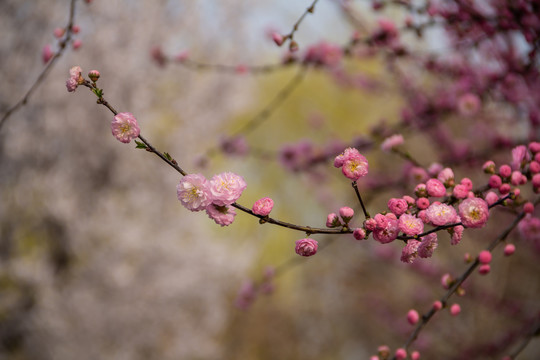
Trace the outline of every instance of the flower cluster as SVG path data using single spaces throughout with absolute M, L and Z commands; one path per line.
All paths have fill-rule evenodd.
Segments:
M 213 176 L 212 180 L 207 180 L 202 174 L 189 174 L 183 177 L 177 186 L 177 197 L 184 207 L 192 211 L 200 211 L 205 210 L 209 217 L 222 226 L 228 226 L 233 222 L 236 214 L 235 208 L 231 206 L 241 195 L 247 186 L 245 180 L 240 176 L 230 172 L 226 172 Z
M 73 66 L 69 71 L 70 76 L 66 82 L 66 87 L 68 91 L 69 92 L 73 92 L 77 89 L 78 85 L 82 84 L 84 82 L 84 78 L 82 76 L 82 69 L 78 66 Z
M 342 169 L 342 173 L 348 178 L 354 181 L 356 181 L 363 176 L 367 175 L 369 166 L 367 160 L 364 156 L 360 154 L 358 150 L 354 148 L 347 148 L 344 152 L 336 157 L 334 161 L 334 167 Z

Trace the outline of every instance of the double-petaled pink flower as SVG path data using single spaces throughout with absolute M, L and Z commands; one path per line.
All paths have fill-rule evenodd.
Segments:
M 136 138 L 140 135 L 140 129 L 138 125 L 137 121 L 134 116 L 130 113 L 119 113 L 115 115 L 111 124 L 111 130 L 114 137 L 118 140 L 123 143 L 128 143 L 132 140 Z

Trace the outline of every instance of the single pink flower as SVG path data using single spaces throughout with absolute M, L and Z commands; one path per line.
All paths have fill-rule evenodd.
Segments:
M 427 258 L 431 257 L 435 249 L 437 248 L 438 244 L 437 234 L 435 233 L 431 233 L 421 238 L 421 243 L 418 247 L 418 255 L 422 258 Z
M 423 210 L 428 208 L 430 204 L 429 199 L 428 199 L 425 197 L 421 197 L 417 199 L 416 204 L 418 208 L 418 209 Z
M 424 224 L 422 220 L 413 215 L 404 214 L 399 217 L 399 227 L 401 231 L 407 235 L 412 236 L 417 235 L 423 232 L 424 228 Z
M 406 246 L 403 248 L 401 257 L 400 261 L 407 263 L 413 263 L 416 258 L 417 258 L 418 254 L 418 247 L 420 246 L 421 242 L 416 240 L 408 240 Z
M 457 198 L 458 199 L 464 199 L 467 197 L 468 193 L 469 190 L 468 190 L 466 185 L 460 184 L 458 184 L 454 187 L 453 192 L 453 196 Z
M 373 218 L 369 218 L 364 221 L 364 228 L 365 226 L 366 230 L 371 231 L 375 230 L 377 226 L 377 221 Z
M 392 219 L 386 216 L 382 216 L 387 219 L 382 226 L 378 226 L 373 232 L 373 238 L 380 243 L 385 244 L 394 241 L 398 235 L 400 230 L 398 224 L 398 220 Z
M 242 285 L 238 293 L 235 301 L 235 305 L 239 308 L 246 311 L 255 299 L 257 294 L 253 281 L 247 279 Z
M 452 186 L 454 183 L 454 173 L 452 169 L 450 168 L 445 168 L 439 172 L 436 178 L 446 186 Z
M 220 206 L 212 203 L 206 207 L 206 211 L 207 215 L 219 225 L 223 226 L 227 226 L 233 223 L 234 219 L 236 215 L 236 211 L 234 207 L 226 205 L 224 206 Z
M 460 181 L 460 184 L 464 186 L 470 191 L 472 190 L 473 186 L 472 180 L 466 177 Z
M 353 232 L 353 235 L 356 240 L 364 240 L 366 237 L 366 231 L 362 228 L 355 228 Z
M 463 235 L 464 227 L 460 225 L 458 225 L 450 229 L 451 235 L 451 245 L 458 245 L 461 240 Z
M 242 192 L 246 189 L 247 185 L 244 179 L 240 176 L 231 172 L 226 172 L 216 175 L 214 175 L 210 182 L 210 190 L 212 194 L 214 205 L 223 206 L 232 204 L 241 196 Z
M 395 353 L 395 356 L 396 360 L 405 360 L 407 357 L 407 353 L 405 349 L 403 348 L 398 348 Z
M 253 213 L 257 215 L 266 216 L 270 213 L 273 207 L 274 203 L 272 199 L 268 197 L 265 197 L 260 199 L 255 202 L 252 208 Z
M 407 211 L 408 207 L 408 203 L 403 199 L 399 198 L 392 198 L 388 201 L 387 205 L 390 211 L 396 215 L 397 216 L 399 216 L 403 214 Z
M 272 35 L 272 39 L 275 43 L 277 46 L 281 46 L 283 44 L 284 40 L 283 36 L 276 32 L 273 32 Z
M 446 189 L 443 183 L 437 179 L 429 179 L 426 184 L 426 188 L 429 195 L 433 197 L 442 197 L 446 195 Z
M 388 152 L 392 150 L 394 148 L 398 146 L 403 144 L 404 142 L 403 136 L 401 134 L 397 134 L 389 137 L 384 140 L 381 145 L 381 149 Z
M 521 236 L 524 239 L 540 245 L 540 218 L 534 217 L 528 214 L 522 219 L 518 225 L 518 229 Z
M 429 207 L 426 211 L 426 215 L 430 222 L 434 225 L 438 226 L 450 224 L 455 223 L 457 216 L 455 209 L 453 207 L 446 204 L 435 202 L 429 206 Z
M 74 66 L 69 70 L 70 76 L 68 80 L 66 81 L 66 85 L 68 92 L 74 92 L 76 89 L 84 80 L 82 77 L 82 69 L 78 66 Z
M 517 170 L 521 169 L 521 168 L 525 161 L 527 161 L 529 158 L 527 150 L 527 146 L 521 145 L 512 149 L 512 169 Z
M 500 176 L 493 174 L 495 175 L 491 175 L 488 184 L 490 188 L 498 189 L 502 184 L 502 180 Z
M 459 215 L 461 219 L 462 224 L 466 227 L 473 228 L 479 228 L 483 227 L 486 223 L 489 217 L 489 211 L 488 204 L 484 200 L 480 198 L 475 197 L 466 199 L 459 205 Z
M 128 143 L 132 140 L 136 138 L 140 135 L 140 129 L 135 118 L 132 113 L 119 113 L 115 115 L 111 123 L 111 130 L 114 137 L 118 140 L 123 143 Z
M 510 176 L 512 171 L 511 167 L 509 165 L 505 164 L 499 167 L 499 173 L 501 177 L 506 178 Z
M 307 257 L 310 256 L 315 255 L 318 249 L 318 242 L 312 239 L 306 238 L 304 239 L 298 240 L 296 241 L 295 252 L 299 255 Z
M 210 185 L 207 179 L 202 174 L 189 174 L 182 178 L 177 186 L 177 195 L 178 199 L 182 204 L 183 206 L 192 211 L 200 211 L 206 209 L 207 206 L 211 204 L 212 200 L 212 196 L 210 190 Z

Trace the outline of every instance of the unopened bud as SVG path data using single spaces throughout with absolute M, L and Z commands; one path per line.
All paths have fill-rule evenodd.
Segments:
M 95 70 L 91 70 L 88 75 L 89 78 L 94 82 L 95 82 L 100 78 L 100 74 L 99 71 Z

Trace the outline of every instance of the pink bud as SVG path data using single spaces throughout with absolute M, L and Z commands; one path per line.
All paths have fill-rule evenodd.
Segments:
M 420 353 L 418 351 L 414 351 L 413 353 L 412 351 L 411 358 L 413 360 L 419 360 L 420 358 Z
M 354 211 L 352 208 L 348 207 L 341 207 L 339 211 L 341 218 L 346 225 L 350 220 L 351 220 L 354 215 Z
M 428 199 L 424 197 L 421 197 L 417 199 L 416 204 L 419 209 L 423 210 L 428 208 L 430 204 L 429 200 Z
M 73 34 L 76 34 L 80 32 L 80 26 L 76 25 L 74 25 L 73 24 L 72 29 Z
M 504 252 L 505 256 L 509 256 L 513 254 L 515 251 L 515 245 L 513 244 L 507 244 L 504 249 Z
M 94 82 L 95 82 L 100 78 L 100 74 L 99 71 L 95 70 L 91 70 L 88 75 L 89 78 Z
M 80 39 L 76 39 L 75 41 L 74 39 L 72 46 L 74 50 L 75 50 L 79 49 L 82 45 L 82 41 Z
M 299 255 L 307 257 L 314 255 L 315 255 L 318 249 L 318 242 L 312 239 L 306 238 L 304 239 L 298 240 L 296 241 L 295 252 Z
M 500 175 L 505 178 L 510 176 L 512 171 L 510 166 L 505 164 L 505 165 L 500 166 L 499 171 Z
M 275 43 L 277 46 L 281 46 L 283 44 L 284 40 L 283 36 L 276 32 L 273 32 L 272 35 L 272 39 Z
M 449 289 L 454 281 L 450 274 L 446 273 L 441 278 L 441 285 L 442 285 L 444 289 Z
M 432 306 L 435 311 L 437 311 L 441 310 L 443 306 L 441 301 L 438 300 L 434 302 Z
M 44 64 L 47 64 L 53 56 L 54 54 L 52 51 L 51 46 L 48 44 L 44 46 L 42 52 L 42 59 Z
M 492 255 L 490 251 L 486 250 L 482 250 L 484 251 L 481 251 L 478 257 L 479 262 L 482 264 L 488 264 L 490 263 L 492 259 Z
M 253 213 L 257 215 L 266 216 L 270 213 L 273 207 L 274 203 L 272 199 L 268 197 L 267 197 L 259 199 L 255 202 L 252 208 Z
M 483 171 L 486 173 L 490 174 L 494 174 L 495 172 L 495 164 L 493 161 L 489 160 L 490 161 L 486 161 L 483 166 Z
M 490 265 L 488 264 L 481 264 L 479 268 L 479 272 L 481 275 L 485 275 L 489 273 L 490 271 Z
M 362 228 L 357 228 L 353 230 L 353 235 L 356 240 L 362 240 L 366 238 L 366 233 L 364 229 Z
M 328 213 L 326 224 L 327 227 L 332 228 L 337 227 L 342 225 L 342 224 L 338 216 L 334 213 L 330 213 L 329 215 Z
M 56 28 L 53 33 L 56 38 L 61 38 L 65 33 L 65 29 L 63 28 Z
M 498 189 L 502 184 L 502 180 L 501 180 L 500 176 L 496 175 L 492 175 L 489 180 L 489 184 L 490 188 L 494 188 Z
M 499 189 L 500 194 L 504 195 L 509 193 L 511 188 L 509 184 L 505 183 L 506 184 L 502 184 Z
M 395 357 L 398 360 L 405 360 L 407 357 L 407 353 L 405 349 L 404 348 L 400 348 L 396 350 Z
M 408 324 L 415 325 L 419 320 L 419 315 L 417 311 L 413 309 L 410 309 L 407 315 L 407 321 L 410 323 Z
M 459 304 L 455 303 L 457 304 L 453 304 L 450 308 L 450 312 L 452 316 L 456 316 L 461 312 L 461 308 Z

